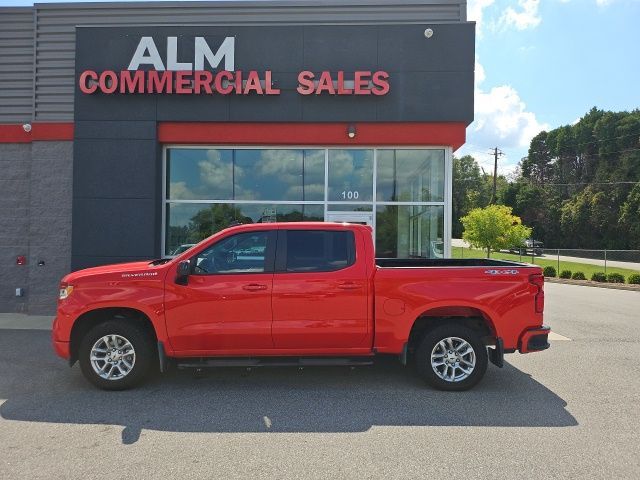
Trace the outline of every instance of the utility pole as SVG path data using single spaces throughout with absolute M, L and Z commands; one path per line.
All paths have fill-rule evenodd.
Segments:
M 493 186 L 492 195 L 491 199 L 489 203 L 490 205 L 494 204 L 496 200 L 497 180 L 497 171 L 498 157 L 505 154 L 497 148 L 499 147 L 495 147 L 489 154 L 494 156 L 494 165 Z

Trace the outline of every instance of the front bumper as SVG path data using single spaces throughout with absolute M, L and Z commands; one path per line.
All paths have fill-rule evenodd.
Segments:
M 59 320 L 57 316 L 54 320 L 52 328 L 52 343 L 55 353 L 59 356 L 65 359 L 70 359 L 70 342 L 66 341 L 62 341 L 58 340 L 57 336 L 59 325 Z
M 56 354 L 62 358 L 67 359 L 67 361 L 70 357 L 70 343 L 68 342 L 59 341 L 53 340 L 52 343 Z
M 519 349 L 520 353 L 528 353 L 546 350 L 550 347 L 548 340 L 548 334 L 551 332 L 550 327 L 544 325 L 540 327 L 527 330 L 521 336 L 519 343 Z

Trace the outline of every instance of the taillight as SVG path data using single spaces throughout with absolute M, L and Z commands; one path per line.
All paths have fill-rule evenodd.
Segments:
M 533 274 L 529 276 L 529 282 L 537 287 L 537 292 L 535 298 L 535 313 L 543 313 L 544 309 L 544 278 L 543 274 Z

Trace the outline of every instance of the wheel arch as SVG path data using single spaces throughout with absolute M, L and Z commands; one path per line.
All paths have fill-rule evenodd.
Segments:
M 72 366 L 78 359 L 78 350 L 83 337 L 88 332 L 95 326 L 110 320 L 119 319 L 135 322 L 136 324 L 141 326 L 145 333 L 153 339 L 153 343 L 157 344 L 157 335 L 153 323 L 147 314 L 140 310 L 128 307 L 104 307 L 94 309 L 86 312 L 79 316 L 74 323 L 70 335 L 70 355 L 69 362 Z
M 428 331 L 438 326 L 453 323 L 464 326 L 478 332 L 487 344 L 494 342 L 497 336 L 495 325 L 488 313 L 482 309 L 475 306 L 455 305 L 450 306 L 441 306 L 428 309 L 417 316 L 412 325 L 408 338 L 407 346 L 410 353 L 414 351 L 423 335 Z

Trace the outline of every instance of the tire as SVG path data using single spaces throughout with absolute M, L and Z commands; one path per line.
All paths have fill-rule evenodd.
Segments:
M 488 361 L 487 349 L 475 331 L 461 325 L 449 324 L 439 326 L 427 331 L 421 340 L 415 356 L 416 366 L 419 373 L 428 384 L 436 389 L 448 391 L 461 391 L 470 389 L 480 381 L 486 372 Z M 447 351 L 442 352 L 445 346 Z
M 148 334 L 140 327 L 125 320 L 113 319 L 97 325 L 90 330 L 81 340 L 78 354 L 81 371 L 87 380 L 97 387 L 104 390 L 125 390 L 140 384 L 149 376 L 153 362 L 156 357 L 154 344 Z M 92 361 L 92 350 L 95 354 Z M 112 359 L 107 355 L 115 355 Z

